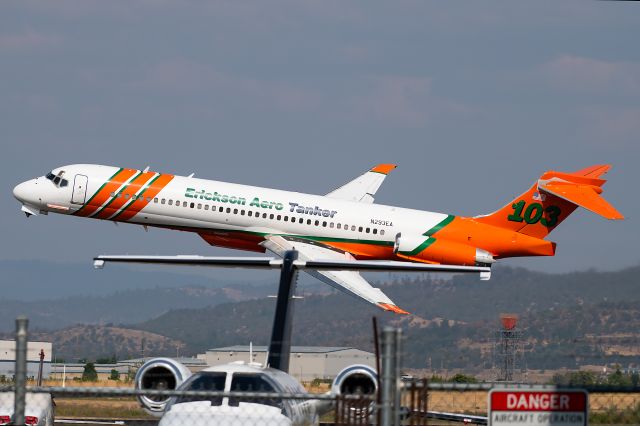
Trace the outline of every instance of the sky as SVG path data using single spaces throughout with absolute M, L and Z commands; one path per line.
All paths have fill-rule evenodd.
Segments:
M 580 209 L 549 236 L 558 246 L 556 257 L 507 260 L 502 263 L 539 271 L 562 272 L 588 269 L 611 270 L 638 264 L 640 156 L 640 4 L 633 2 L 535 2 L 221 1 L 217 2 L 152 0 L 126 1 L 63 0 L 54 2 L 8 1 L 0 2 L 0 180 L 5 188 L 0 193 L 0 259 L 86 263 L 96 254 L 190 254 L 219 255 L 240 253 L 208 246 L 196 235 L 88 220 L 51 214 L 26 219 L 12 195 L 13 186 L 64 164 L 97 163 L 158 171 L 312 193 L 324 194 L 379 163 L 399 164 L 376 195 L 376 202 L 459 215 L 491 213 L 524 191 L 546 170 L 572 171 L 594 164 L 613 164 L 603 195 L 628 218 L 614 223 Z

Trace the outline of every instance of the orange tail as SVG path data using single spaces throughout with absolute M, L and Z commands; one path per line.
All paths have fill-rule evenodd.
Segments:
M 610 165 L 596 165 L 571 173 L 565 173 L 553 171 L 546 171 L 530 189 L 499 210 L 489 215 L 474 217 L 476 221 L 539 238 L 544 238 L 579 206 L 598 214 L 608 219 L 623 219 L 622 215 L 601 196 L 603 184 L 607 181 L 599 178 L 609 170 Z

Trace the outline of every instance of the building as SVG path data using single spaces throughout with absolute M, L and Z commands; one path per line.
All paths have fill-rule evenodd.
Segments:
M 350 347 L 330 347 L 292 346 L 291 352 L 289 373 L 301 381 L 307 382 L 316 379 L 332 379 L 345 367 L 355 364 L 363 364 L 375 368 L 376 363 L 375 354 Z M 249 361 L 250 346 L 237 345 L 233 346 L 210 349 L 204 355 L 198 357 L 205 359 L 207 365 L 212 366 L 238 361 Z M 253 346 L 252 362 L 264 364 L 267 352 L 267 346 Z
M 94 364 L 98 378 L 98 380 L 105 380 L 110 378 L 113 370 L 117 371 L 121 381 L 127 377 L 127 375 L 134 375 L 138 368 L 151 358 L 136 358 L 138 359 L 121 360 L 114 364 Z M 60 380 L 66 380 L 81 379 L 84 371 L 85 363 L 53 363 L 51 369 L 51 379 Z M 193 373 L 208 367 L 203 360 L 194 358 L 174 358 L 174 360 L 184 365 Z
M 63 381 L 77 379 L 81 379 L 84 373 L 85 363 L 52 363 L 51 372 L 49 379 Z M 129 366 L 118 364 L 94 364 L 97 374 L 98 380 L 106 380 L 110 378 L 113 370 L 116 370 L 121 380 L 125 380 L 126 376 L 130 371 Z
M 52 342 L 40 342 L 34 341 L 27 343 L 27 377 L 36 379 L 39 371 L 40 355 L 41 349 L 44 353 L 43 370 L 43 378 L 45 379 L 49 377 L 51 370 L 52 346 Z M 15 370 L 16 344 L 14 340 L 0 340 L 0 380 L 3 375 L 5 379 L 12 379 L 15 374 Z
M 199 358 L 187 357 L 171 358 L 171 359 L 183 365 L 193 373 L 197 372 L 207 367 L 207 365 L 203 359 Z M 124 360 L 118 361 L 118 365 L 126 366 L 134 371 L 135 371 L 147 361 L 154 358 L 152 357 L 147 357 L 145 358 L 140 358 Z

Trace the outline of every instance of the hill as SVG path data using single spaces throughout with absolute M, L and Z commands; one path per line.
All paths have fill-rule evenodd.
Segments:
M 3 277 L 0 295 L 0 333 L 13 331 L 15 318 L 19 315 L 27 315 L 31 322 L 31 327 L 53 330 L 79 323 L 91 324 L 116 323 L 134 323 L 156 317 L 173 308 L 196 308 L 264 296 L 272 292 L 275 284 L 263 281 L 258 283 L 230 282 L 198 275 L 160 271 L 147 272 L 120 265 L 113 265 L 103 270 L 94 270 L 89 262 L 85 264 L 70 264 L 36 261 L 0 261 L 0 271 Z
M 29 302 L 6 300 L 2 301 L 3 308 L 0 312 L 0 332 L 9 332 L 15 328 L 15 318 L 19 315 L 26 315 L 30 320 L 31 329 L 53 330 L 80 323 L 85 324 L 125 323 L 144 321 L 158 316 L 172 309 L 181 308 L 198 308 L 266 296 L 269 292 L 269 288 L 243 285 L 232 288 L 189 287 L 175 288 L 155 288 L 121 291 L 105 296 L 78 296 L 59 299 Z
M 30 340 L 39 341 L 49 341 L 54 342 L 54 357 L 70 362 L 76 362 L 81 359 L 95 360 L 101 357 L 114 356 L 118 359 L 136 358 L 141 356 L 143 340 L 145 354 L 152 354 L 156 356 L 175 356 L 177 349 L 184 347 L 184 343 L 179 340 L 170 338 L 154 333 L 130 329 L 109 325 L 105 326 L 79 325 L 58 330 L 54 332 L 30 332 Z
M 18 261 L 0 260 L 0 270 L 2 274 L 2 291 L 0 295 L 0 302 L 8 300 L 29 302 L 61 299 L 69 297 L 86 296 L 95 297 L 106 296 L 118 292 L 159 288 L 201 287 L 212 288 L 220 288 L 241 285 L 262 286 L 269 281 L 263 280 L 250 282 L 246 280 L 231 281 L 188 273 L 173 272 L 177 269 L 159 268 L 150 272 L 123 265 L 110 265 L 103 270 L 95 270 L 89 260 L 85 263 L 60 263 L 40 261 Z
M 371 316 L 376 315 L 385 323 L 401 326 L 407 335 L 405 359 L 409 365 L 417 368 L 429 365 L 488 369 L 491 365 L 491 349 L 500 313 L 511 312 L 519 314 L 527 339 L 527 362 L 530 368 L 553 368 L 595 362 L 602 363 L 615 361 L 638 362 L 637 351 L 631 357 L 621 358 L 610 351 L 600 350 L 589 342 L 588 336 L 609 335 L 622 332 L 632 334 L 627 340 L 640 341 L 634 327 L 640 316 L 633 303 L 640 299 L 636 286 L 640 266 L 615 272 L 584 272 L 568 274 L 543 274 L 515 268 L 497 268 L 491 281 L 483 283 L 472 277 L 457 277 L 449 281 L 422 278 L 391 283 L 381 287 L 398 305 L 413 313 L 408 316 L 399 316 L 385 313 L 341 293 L 324 296 L 311 296 L 296 302 L 293 341 L 300 345 L 346 345 L 372 351 Z M 173 310 L 155 319 L 138 324 L 135 328 L 184 339 L 189 351 L 200 352 L 212 347 L 253 342 L 259 344 L 267 343 L 273 316 L 274 300 L 262 299 L 196 309 Z

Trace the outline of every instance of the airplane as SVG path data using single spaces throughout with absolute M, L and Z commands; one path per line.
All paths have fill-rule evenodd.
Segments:
M 149 171 L 101 165 L 75 164 L 56 168 L 45 175 L 16 185 L 13 193 L 27 217 L 51 212 L 81 217 L 127 223 L 196 233 L 210 245 L 255 252 L 269 251 L 281 257 L 289 250 L 298 250 L 300 261 L 330 260 L 338 264 L 376 263 L 380 270 L 406 270 L 409 265 L 414 271 L 479 272 L 481 279 L 489 279 L 492 265 L 499 259 L 523 256 L 554 256 L 557 243 L 546 240 L 547 236 L 579 206 L 608 219 L 623 219 L 622 215 L 602 197 L 603 175 L 610 169 L 610 165 L 596 165 L 571 173 L 548 171 L 542 174 L 528 190 L 493 213 L 471 217 L 417 210 L 373 203 L 375 195 L 389 173 L 397 167 L 393 164 L 379 164 L 346 184 L 324 195 L 315 195 L 195 178 Z M 371 286 L 357 270 L 335 269 L 304 270 L 309 274 L 340 290 L 369 302 L 386 311 L 407 314 L 379 289 Z M 173 264 L 180 263 L 180 256 L 157 258 L 133 255 L 129 260 Z
M 207 368 L 192 374 L 184 365 L 170 358 L 153 358 L 146 361 L 138 370 L 134 379 L 136 390 L 168 390 L 205 392 L 198 396 L 184 395 L 172 397 L 142 394 L 138 395 L 138 401 L 149 414 L 161 418 L 159 425 L 164 426 L 191 424 L 209 424 L 240 425 L 261 423 L 279 425 L 309 425 L 318 424 L 320 417 L 333 409 L 335 397 L 349 395 L 373 402 L 373 397 L 378 390 L 376 370 L 366 365 L 351 365 L 342 370 L 333 381 L 329 391 L 319 396 L 308 393 L 300 382 L 286 372 L 253 362 L 237 361 Z M 278 398 L 276 394 L 301 396 L 297 398 Z M 231 396 L 221 396 L 222 391 Z M 272 394 L 259 396 L 255 393 Z M 373 407 L 366 412 L 371 414 Z M 206 392 L 217 393 L 211 395 Z

